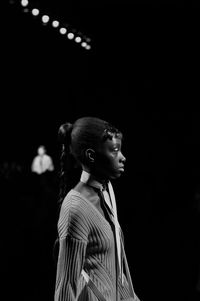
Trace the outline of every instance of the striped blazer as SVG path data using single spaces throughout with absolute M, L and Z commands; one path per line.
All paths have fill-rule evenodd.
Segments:
M 88 286 L 84 278 L 81 273 L 83 268 L 87 273 L 91 279 L 107 301 L 116 301 L 130 297 L 128 283 L 123 273 L 123 285 L 116 267 L 116 252 L 115 241 L 111 224 L 103 215 L 98 208 L 100 202 L 98 194 L 90 187 L 86 187 L 83 194 L 73 189 L 68 193 L 63 202 L 61 208 L 58 222 L 59 244 L 59 252 L 58 257 L 56 279 L 54 301 L 98 301 L 94 294 Z

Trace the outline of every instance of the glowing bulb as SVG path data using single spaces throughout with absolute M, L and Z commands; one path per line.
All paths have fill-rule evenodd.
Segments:
M 33 9 L 32 10 L 32 14 L 35 16 L 39 15 L 39 9 L 35 8 Z
M 81 37 L 77 36 L 75 39 L 75 42 L 80 43 L 81 41 Z
M 89 49 L 90 51 L 91 47 L 90 45 L 86 45 L 85 47 L 88 51 Z
M 72 33 L 68 33 L 67 37 L 69 38 L 67 39 L 71 39 L 70 40 L 74 38 L 74 34 Z
M 82 47 L 86 47 L 87 45 L 87 43 L 86 42 L 82 42 L 81 45 Z
M 67 29 L 63 27 L 61 28 L 60 29 L 60 33 L 64 35 L 65 33 L 66 35 Z
M 59 22 L 55 20 L 52 22 L 52 26 L 55 28 L 57 28 L 59 26 Z
M 29 4 L 28 1 L 29 0 L 21 0 L 21 4 L 24 8 L 25 7 Z
M 48 23 L 49 19 L 50 19 L 48 15 L 43 15 L 42 18 L 42 22 L 44 23 Z

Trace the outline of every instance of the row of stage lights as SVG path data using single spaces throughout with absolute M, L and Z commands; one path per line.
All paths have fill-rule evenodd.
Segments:
M 66 35 L 69 40 L 72 40 L 78 44 L 80 44 L 84 49 L 89 50 L 91 49 L 91 44 L 90 46 L 91 39 L 87 37 L 84 37 L 84 39 L 81 35 L 73 33 L 71 30 L 70 32 L 66 26 L 62 26 L 58 20 L 51 20 L 49 15 L 45 14 L 41 14 L 40 10 L 37 8 L 35 8 L 29 9 L 29 1 L 27 0 L 21 0 L 21 5 L 24 9 L 25 13 L 26 12 L 32 11 L 31 12 L 34 17 L 40 16 L 43 24 L 48 24 L 51 22 L 52 27 L 54 28 L 58 28 L 59 31 L 61 35 Z

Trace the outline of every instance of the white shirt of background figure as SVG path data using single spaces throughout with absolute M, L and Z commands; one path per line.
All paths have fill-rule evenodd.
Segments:
M 40 147 L 39 145 L 37 152 L 38 154 L 33 160 L 31 167 L 32 172 L 34 172 L 38 174 L 41 174 L 47 171 L 53 171 L 54 169 L 53 161 L 52 160 L 50 156 L 46 154 L 46 150 L 44 146 L 42 144 Z

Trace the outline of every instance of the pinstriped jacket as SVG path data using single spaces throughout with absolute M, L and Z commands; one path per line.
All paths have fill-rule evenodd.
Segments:
M 59 244 L 59 252 L 58 256 L 56 280 L 54 301 L 98 301 L 81 274 L 82 268 L 86 271 L 99 290 L 107 301 L 113 301 L 120 300 L 130 297 L 128 285 L 124 274 L 123 277 L 125 280 L 122 285 L 122 280 L 117 272 L 115 239 L 113 233 L 112 226 L 101 211 L 100 206 L 100 200 L 98 194 L 90 187 L 83 185 L 83 189 L 79 192 L 73 189 L 68 193 L 63 202 L 61 208 L 58 222 Z

